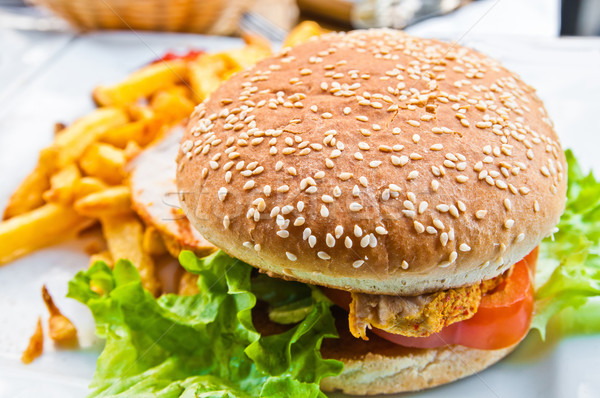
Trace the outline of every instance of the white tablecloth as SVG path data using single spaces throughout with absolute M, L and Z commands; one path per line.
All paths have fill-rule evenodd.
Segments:
M 54 121 L 69 122 L 93 108 L 90 96 L 91 89 L 97 84 L 114 82 L 167 50 L 197 47 L 211 51 L 237 45 L 238 39 L 204 37 L 196 35 L 162 34 L 124 32 L 92 34 L 85 36 L 0 30 L 0 172 L 0 207 L 4 206 L 10 193 L 35 164 L 39 150 L 52 141 Z M 475 3 L 455 13 L 411 27 L 410 33 L 459 40 L 499 59 L 539 90 L 565 147 L 572 147 L 584 166 L 600 171 L 600 157 L 596 154 L 600 143 L 600 123 L 597 115 L 600 108 L 600 39 L 558 39 L 558 1 L 542 0 L 488 0 Z M 81 250 L 85 242 L 68 242 L 36 253 L 0 269 L 0 397 L 79 397 L 85 394 L 101 344 L 93 336 L 93 324 L 86 308 L 61 296 L 66 292 L 66 281 L 78 270 L 87 266 L 87 257 Z M 475 377 L 421 394 L 425 397 L 459 396 L 498 397 L 597 397 L 600 386 L 597 370 L 600 366 L 600 337 L 576 337 L 564 340 L 556 346 L 535 347 L 535 335 L 505 361 Z M 82 351 L 56 351 L 47 340 L 45 354 L 30 366 L 20 364 L 19 357 L 34 327 L 38 314 L 46 314 L 38 291 L 43 283 L 47 284 L 63 311 L 74 320 L 79 329 Z

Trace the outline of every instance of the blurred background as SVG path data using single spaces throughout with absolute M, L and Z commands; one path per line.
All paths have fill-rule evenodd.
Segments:
M 84 0 L 0 0 L 0 28 L 24 30 L 82 32 L 102 29 L 167 31 L 203 33 L 235 36 L 246 30 L 259 32 L 273 41 L 281 40 L 290 29 L 302 20 L 315 20 L 331 30 L 346 30 L 354 28 L 377 27 L 405 28 L 431 18 L 455 12 L 463 8 L 506 8 L 505 3 L 512 3 L 511 12 L 521 13 L 516 20 L 529 26 L 515 26 L 517 30 L 527 29 L 532 30 L 548 28 L 536 25 L 541 17 L 552 18 L 552 30 L 556 36 L 600 36 L 600 0 L 325 0 Z

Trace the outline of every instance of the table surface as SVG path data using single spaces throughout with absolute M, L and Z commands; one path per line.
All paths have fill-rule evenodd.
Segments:
M 165 51 L 195 47 L 212 51 L 241 45 L 238 39 L 191 35 L 124 32 L 90 34 L 85 36 L 0 30 L 0 120 L 0 207 L 4 206 L 9 195 L 35 164 L 39 150 L 51 142 L 54 122 L 70 122 L 93 108 L 90 93 L 96 84 L 115 82 Z M 94 337 L 93 322 L 86 308 L 74 301 L 64 298 L 66 283 L 76 272 L 87 265 L 87 256 L 82 252 L 86 240 L 67 242 L 38 252 L 0 268 L 0 390 L 0 397 L 68 397 L 83 397 L 94 370 L 96 358 L 103 344 Z M 505 26 L 511 10 L 502 4 L 516 5 L 515 0 L 503 2 L 483 1 L 458 13 L 411 27 L 409 31 L 425 36 L 455 39 L 495 57 L 537 89 L 555 123 L 564 147 L 573 149 L 584 167 L 600 171 L 600 160 L 596 149 L 600 144 L 600 121 L 595 114 L 600 106 L 600 78 L 600 39 L 560 39 L 553 37 L 557 30 L 557 21 L 532 32 L 524 28 Z M 470 396 L 476 390 L 478 397 L 596 397 L 600 388 L 600 381 L 596 374 L 600 366 L 600 336 L 572 337 L 554 344 L 541 345 L 534 334 L 504 361 L 476 376 L 419 394 L 423 397 Z M 57 350 L 46 340 L 45 354 L 29 366 L 22 365 L 19 359 L 37 320 L 37 316 L 46 313 L 38 290 L 43 283 L 47 284 L 59 306 L 75 323 L 79 330 L 81 350 Z M 553 11 L 547 7 L 538 12 L 544 21 L 552 19 Z M 526 1 L 528 10 L 540 1 Z M 497 11 L 499 16 L 486 23 Z

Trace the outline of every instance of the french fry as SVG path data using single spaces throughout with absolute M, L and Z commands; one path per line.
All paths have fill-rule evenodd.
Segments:
M 50 315 L 48 322 L 49 331 L 49 335 L 52 340 L 60 344 L 71 343 L 77 340 L 77 330 L 70 320 L 64 316 L 55 304 L 45 285 L 42 288 L 42 296 Z
M 131 195 L 129 187 L 121 185 L 108 188 L 104 190 L 93 193 L 78 200 L 74 203 L 74 209 L 80 214 L 84 216 L 98 218 L 111 215 L 126 214 L 131 212 Z
M 316 36 L 320 36 L 326 32 L 319 24 L 313 21 L 303 21 L 295 27 L 287 36 L 284 41 L 283 46 L 286 47 L 291 47 L 295 45 L 304 43 L 312 37 Z
M 0 223 L 0 265 L 6 263 L 40 248 L 47 246 L 67 237 L 72 236 L 92 224 L 93 220 L 80 215 L 74 209 L 59 204 L 49 203 L 43 206 L 26 213 L 11 218 Z
M 38 317 L 36 328 L 32 336 L 31 336 L 27 347 L 22 354 L 21 361 L 25 364 L 29 364 L 38 357 L 42 354 L 43 350 L 44 342 L 44 338 L 41 317 Z
M 18 215 L 22 214 L 39 207 L 44 204 L 43 193 L 50 188 L 49 179 L 47 170 L 38 164 L 35 169 L 27 176 L 11 196 L 4 211 L 3 218 L 5 220 Z
M 77 120 L 58 134 L 55 139 L 52 145 L 41 152 L 40 157 L 40 162 L 47 170 L 54 171 L 63 168 L 79 159 L 90 145 L 93 143 L 108 130 L 127 123 L 129 119 L 125 111 L 119 108 L 100 108 Z
M 190 83 L 197 101 L 201 102 L 217 89 L 226 76 L 230 74 L 232 69 L 237 68 L 232 59 L 222 53 L 217 54 L 207 54 L 199 56 L 195 61 L 190 63 Z
M 131 261 L 139 271 L 143 287 L 156 296 L 160 291 L 160 283 L 157 278 L 154 263 L 150 255 L 143 250 L 143 227 L 141 223 L 133 213 L 128 214 L 113 215 L 102 217 L 101 221 L 103 232 L 108 245 L 109 250 L 114 261 L 121 259 L 127 259 Z
M 124 178 L 125 174 L 123 169 L 125 164 L 125 156 L 123 151 L 111 145 L 97 142 L 89 146 L 81 158 L 79 163 L 83 171 L 88 175 L 97 177 L 110 184 L 119 184 Z
M 129 141 L 125 147 L 123 151 L 126 161 L 127 162 L 136 157 L 143 150 L 140 146 L 139 144 L 134 141 Z
M 107 143 L 119 148 L 124 148 L 128 142 L 133 141 L 139 144 L 144 145 L 151 141 L 153 135 L 149 128 L 150 124 L 148 120 L 142 119 L 125 124 L 109 130 L 100 138 L 101 142 Z
M 186 92 L 180 87 L 175 87 L 157 92 L 152 98 L 150 104 L 157 116 L 162 119 L 164 123 L 170 124 L 174 122 L 178 122 L 189 116 L 193 111 L 195 104 L 186 96 Z
M 77 181 L 74 189 L 75 195 L 75 200 L 82 198 L 91 194 L 108 188 L 107 184 L 98 178 L 92 177 L 86 176 L 88 177 L 83 177 Z
M 78 168 L 75 164 L 70 164 L 50 177 L 50 189 L 44 193 L 43 197 L 45 201 L 49 202 L 58 203 L 65 205 L 69 205 L 73 201 L 75 194 L 75 190 L 77 182 L 81 177 L 81 174 Z
M 146 104 L 142 104 L 134 103 L 135 104 L 130 104 L 125 107 L 129 116 L 133 121 L 144 120 L 150 120 L 154 119 L 154 113 L 150 107 Z
M 234 67 L 230 67 L 230 73 L 220 76 L 225 80 L 232 74 L 238 71 L 252 66 L 257 62 L 272 55 L 271 45 L 269 41 L 260 36 L 245 34 L 243 37 L 247 45 L 245 47 L 228 51 L 223 53 L 224 54 L 231 59 L 231 61 L 234 65 Z
M 144 251 L 152 255 L 160 256 L 166 254 L 167 250 L 164 242 L 161 235 L 155 227 L 150 226 L 144 231 L 143 242 L 143 247 Z
M 136 101 L 141 98 L 149 96 L 158 90 L 179 83 L 183 82 L 187 79 L 188 73 L 187 61 L 180 59 L 161 61 L 147 66 L 131 74 L 127 79 L 120 83 L 112 86 L 99 86 L 94 89 L 92 96 L 95 102 L 100 106 L 121 105 L 125 105 Z

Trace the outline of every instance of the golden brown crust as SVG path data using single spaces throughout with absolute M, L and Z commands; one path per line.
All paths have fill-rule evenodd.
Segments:
M 405 296 L 375 295 L 351 292 L 352 299 L 349 309 L 349 329 L 356 338 L 366 338 L 367 328 L 374 327 L 395 334 L 414 337 L 425 337 L 439 332 L 445 327 L 457 322 L 473 317 L 479 307 L 483 295 L 499 286 L 505 279 L 509 269 L 505 274 L 478 284 L 459 288 L 455 288 L 417 296 Z
M 398 31 L 374 30 L 327 35 L 258 63 L 254 68 L 233 77 L 196 110 L 180 148 L 177 182 L 184 210 L 194 226 L 210 241 L 232 255 L 266 271 L 315 284 L 368 293 L 411 295 L 473 284 L 497 276 L 533 249 L 553 228 L 564 208 L 566 185 L 566 163 L 557 136 L 535 91 L 498 63 L 474 51 L 455 45 L 411 37 Z
M 340 390 L 347 394 L 362 395 L 388 394 L 426 389 L 454 381 L 481 371 L 495 363 L 510 353 L 516 346 L 495 350 L 481 350 L 455 345 L 430 349 L 422 349 L 403 347 L 389 342 L 371 334 L 369 341 L 364 341 L 351 336 L 345 323 L 345 313 L 335 309 L 337 327 L 341 338 L 324 340 L 321 350 L 323 357 L 337 359 L 344 363 L 344 369 L 341 375 L 322 380 L 321 386 L 324 391 Z

